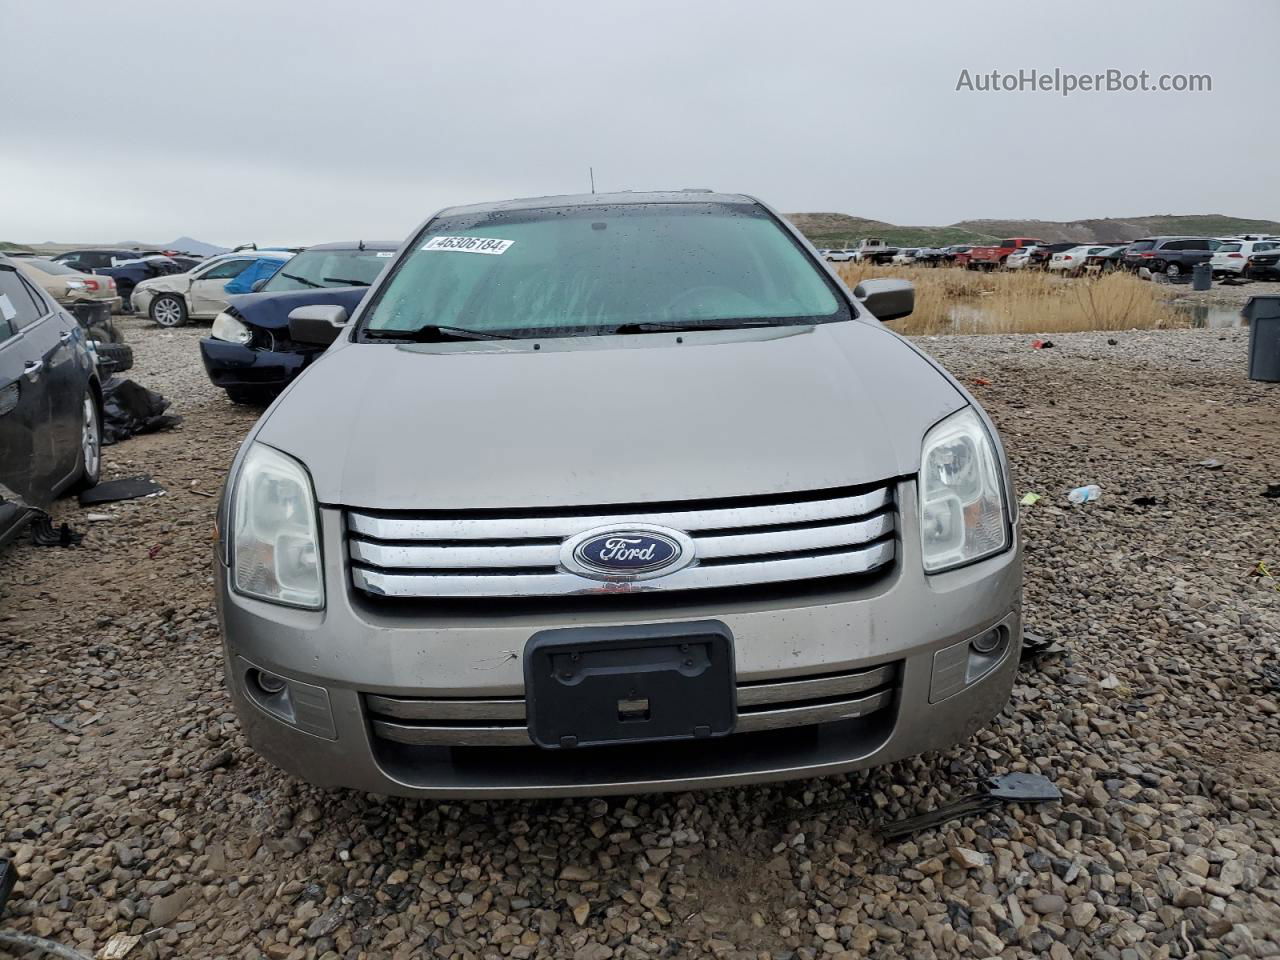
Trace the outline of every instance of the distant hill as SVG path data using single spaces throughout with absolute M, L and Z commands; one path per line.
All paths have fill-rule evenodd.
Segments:
M 137 250 L 170 250 L 190 253 L 202 256 L 210 256 L 221 253 L 229 252 L 229 249 L 184 236 L 170 243 L 151 243 L 132 240 L 105 242 L 84 242 L 72 243 L 49 241 L 24 245 L 0 242 L 0 250 L 9 249 L 37 252 L 46 256 L 53 256 L 70 250 L 95 248 Z
M 945 226 L 903 226 L 836 213 L 796 213 L 785 215 L 817 246 L 842 246 L 868 236 L 882 237 L 896 245 L 941 245 L 984 241 L 1015 236 L 1032 236 L 1048 242 L 1090 242 L 1106 240 L 1126 241 L 1154 235 L 1196 235 L 1223 236 L 1244 233 L 1280 233 L 1280 222 L 1237 218 L 1214 214 L 1200 215 L 1161 215 L 1126 218 L 1108 218 L 1063 222 L 1032 220 L 968 220 Z
M 851 245 L 864 237 L 881 237 L 896 245 L 933 245 L 937 246 L 991 239 L 989 235 L 976 233 L 958 225 L 941 227 L 899 226 L 885 222 L 835 213 L 795 213 L 784 215 L 794 224 L 817 246 L 823 247 Z
M 5 241 L 0 241 L 0 252 L 31 252 L 31 248 L 25 245 L 13 243 Z
M 183 236 L 166 245 L 162 245 L 163 249 L 182 251 L 205 256 L 212 256 L 217 254 L 229 252 L 229 248 L 222 247 L 200 241 L 189 237 Z

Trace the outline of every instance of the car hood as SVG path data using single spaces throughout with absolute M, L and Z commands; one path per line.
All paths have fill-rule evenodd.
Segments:
M 834 324 L 683 334 L 683 342 L 667 334 L 545 340 L 534 350 L 531 340 L 412 345 L 338 343 L 321 357 L 267 413 L 255 438 L 294 456 L 309 467 L 319 502 L 374 509 L 465 509 L 620 504 L 790 492 L 874 482 L 917 472 L 922 436 L 931 425 L 968 402 L 955 385 L 909 344 L 880 327 L 856 320 Z
M 350 316 L 368 291 L 370 287 L 331 287 L 322 289 L 272 292 L 264 291 L 230 296 L 227 312 L 257 327 L 268 329 L 282 329 L 288 327 L 288 315 L 294 309 L 300 306 L 319 304 L 344 306 Z

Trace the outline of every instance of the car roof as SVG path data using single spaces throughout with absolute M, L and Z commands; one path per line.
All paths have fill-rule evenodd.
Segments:
M 50 258 L 58 256 L 65 256 L 69 254 L 98 253 L 126 253 L 141 256 L 143 251 L 136 248 L 112 247 L 89 247 L 85 248 L 78 248 L 58 253 L 48 254 Z
M 231 258 L 252 259 L 257 259 L 261 258 L 287 260 L 296 255 L 292 251 L 258 250 L 247 249 L 212 255 L 201 260 L 201 264 L 213 261 Z
M 713 203 L 747 205 L 758 205 L 759 201 L 746 195 L 722 193 L 706 190 L 682 190 L 678 191 L 630 191 L 611 193 L 555 195 L 449 207 L 440 211 L 438 216 L 447 216 L 571 206 L 618 205 L 697 203 Z
M 321 250 L 348 250 L 357 251 L 362 249 L 380 251 L 394 251 L 399 249 L 402 241 L 342 241 L 314 245 L 307 247 L 306 251 Z

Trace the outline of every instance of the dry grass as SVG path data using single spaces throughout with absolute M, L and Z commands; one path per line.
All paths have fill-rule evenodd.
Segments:
M 1125 273 L 1110 273 L 1103 276 L 1069 279 L 1038 271 L 971 271 L 955 268 L 893 267 L 852 263 L 836 265 L 838 271 L 851 288 L 866 278 L 893 277 L 911 280 L 916 286 L 916 309 L 912 316 L 891 323 L 896 332 L 911 334 L 966 333 L 1023 333 L 1164 328 L 1185 325 L 1151 283 Z

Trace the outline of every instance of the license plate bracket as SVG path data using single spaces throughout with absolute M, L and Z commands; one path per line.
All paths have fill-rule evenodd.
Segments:
M 530 638 L 525 647 L 524 667 L 529 735 L 534 743 L 549 750 L 613 744 L 711 738 L 731 733 L 736 722 L 736 692 L 732 633 L 719 621 L 692 622 L 614 627 L 567 628 L 543 631 Z

